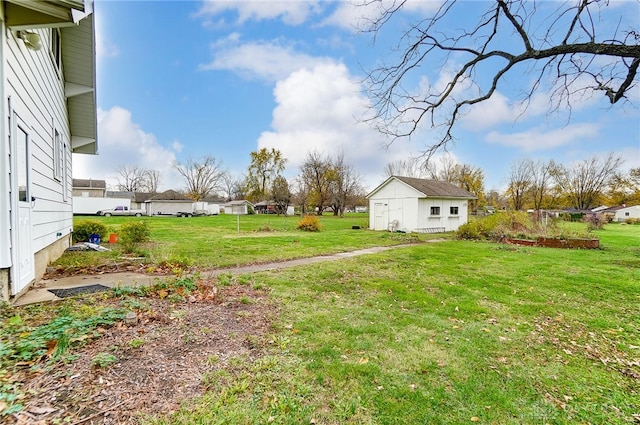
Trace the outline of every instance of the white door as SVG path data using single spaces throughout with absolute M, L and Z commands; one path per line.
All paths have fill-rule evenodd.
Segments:
M 12 160 L 10 162 L 13 167 L 12 176 L 14 193 L 12 195 L 13 205 L 17 205 L 17 209 L 11 212 L 16 215 L 12 220 L 12 260 L 13 264 L 12 271 L 12 295 L 16 294 L 26 287 L 35 277 L 34 262 L 34 256 L 32 247 L 31 226 L 31 214 L 32 196 L 30 192 L 30 140 L 28 127 L 18 116 L 14 114 L 15 125 L 12 132 L 11 143 Z
M 386 230 L 385 220 L 384 219 L 385 205 L 382 203 L 375 203 L 374 206 L 374 217 L 375 221 L 374 226 L 374 230 Z

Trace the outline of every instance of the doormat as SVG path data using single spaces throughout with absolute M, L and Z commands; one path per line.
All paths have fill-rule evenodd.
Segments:
M 104 291 L 112 289 L 106 286 L 98 284 L 93 284 L 95 285 L 90 285 L 71 288 L 57 289 L 48 289 L 48 291 L 61 298 L 69 297 L 82 294 L 86 294 Z

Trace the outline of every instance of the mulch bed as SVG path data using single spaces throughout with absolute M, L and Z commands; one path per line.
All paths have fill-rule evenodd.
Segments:
M 21 401 L 24 407 L 22 412 L 2 419 L 11 424 L 132 424 L 142 415 L 169 414 L 179 408 L 181 402 L 203 394 L 202 376 L 208 372 L 223 368 L 230 358 L 241 356 L 254 359 L 262 355 L 259 341 L 263 340 L 274 312 L 265 292 L 255 290 L 248 286 L 235 285 L 220 288 L 215 297 L 176 303 L 157 298 L 135 299 L 145 304 L 133 325 L 121 323 L 111 328 L 102 330 L 102 336 L 71 352 L 79 357 L 70 363 L 59 362 L 49 371 L 38 373 L 22 370 L 23 391 L 27 394 L 27 399 Z M 114 355 L 117 361 L 105 367 L 92 366 L 91 362 L 99 352 Z M 117 306 L 120 300 L 108 299 L 97 301 L 106 306 L 110 304 Z

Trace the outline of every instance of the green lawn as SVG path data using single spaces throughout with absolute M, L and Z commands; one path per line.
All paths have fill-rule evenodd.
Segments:
M 151 242 L 144 248 L 150 261 L 156 263 L 169 260 L 188 260 L 203 268 L 221 268 L 261 262 L 279 261 L 303 257 L 349 251 L 368 247 L 393 245 L 444 236 L 442 235 L 413 235 L 398 233 L 368 231 L 368 214 L 351 213 L 344 218 L 325 215 L 319 218 L 323 229 L 319 232 L 305 232 L 296 229 L 301 217 L 288 217 L 272 215 L 255 215 L 237 216 L 224 214 L 216 216 L 184 218 L 172 217 L 76 217 L 75 222 L 86 220 L 96 220 L 108 226 L 112 232 L 117 233 L 120 225 L 133 220 L 141 220 L 149 223 L 151 230 Z M 74 263 L 77 256 L 68 255 L 57 264 Z M 357 225 L 361 229 L 352 229 Z M 102 256 L 109 259 L 108 254 Z
M 405 424 L 636 424 L 640 413 L 640 226 L 609 225 L 597 233 L 601 238 L 602 250 L 569 250 L 513 247 L 481 242 L 453 241 L 409 247 L 343 261 L 245 277 L 256 285 L 270 287 L 272 300 L 282 310 L 272 333 L 263 343 L 268 355 L 258 360 L 236 359 L 229 368 L 209 379 L 211 391 L 171 417 L 150 419 L 150 423 Z
M 435 244 L 419 244 L 371 255 L 273 272 L 223 278 L 268 290 L 275 314 L 271 332 L 261 341 L 251 341 L 264 355 L 254 360 L 243 357 L 227 359 L 219 370 L 201 377 L 209 389 L 203 397 L 190 401 L 176 414 L 144 418 L 148 424 L 461 424 L 637 424 L 640 413 L 640 226 L 610 224 L 595 234 L 601 238 L 601 250 L 570 250 L 522 247 L 449 239 Z M 368 225 L 365 214 L 346 218 L 322 217 L 323 232 L 306 234 L 295 229 L 298 218 L 266 216 L 242 216 L 238 233 L 236 217 L 146 218 L 152 226 L 152 243 L 147 247 L 151 259 L 188 256 L 200 267 L 218 267 L 322 254 L 379 245 L 396 244 L 428 237 L 351 229 Z M 130 218 L 101 218 L 114 229 Z

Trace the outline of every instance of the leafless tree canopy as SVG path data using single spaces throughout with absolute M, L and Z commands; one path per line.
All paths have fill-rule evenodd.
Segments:
M 145 170 L 133 165 L 119 165 L 116 170 L 118 173 L 118 190 L 132 192 L 141 192 L 156 193 L 161 179 L 161 175 L 159 171 L 155 170 Z
M 476 25 L 461 29 L 454 17 L 464 16 L 470 2 L 445 1 L 432 16 L 415 23 L 402 33 L 397 48 L 398 58 L 369 71 L 365 82 L 373 102 L 374 116 L 372 120 L 381 132 L 394 139 L 410 136 L 423 124 L 442 128 L 441 137 L 426 149 L 427 157 L 453 140 L 452 129 L 465 107 L 488 100 L 503 83 L 506 74 L 524 70 L 533 77 L 533 84 L 523 88 L 527 100 L 550 79 L 551 89 L 550 108 L 571 107 L 571 99 L 579 95 L 603 93 L 612 105 L 625 99 L 628 92 L 637 85 L 640 60 L 640 19 L 634 18 L 625 27 L 623 16 L 618 20 L 609 18 L 617 10 L 605 0 L 574 0 L 566 2 L 537 2 L 529 0 L 498 0 L 488 3 L 488 10 L 478 18 Z M 366 29 L 376 35 L 401 10 L 406 1 L 363 0 L 368 6 L 376 2 L 382 12 Z M 416 84 L 413 80 L 428 68 L 451 67 L 450 81 L 444 85 L 433 84 L 416 92 L 408 87 Z M 490 78 L 482 77 L 488 70 Z M 605 22 L 604 13 L 609 13 Z
M 176 168 L 179 174 L 184 178 L 186 185 L 186 191 L 185 195 L 196 201 L 200 201 L 215 190 L 221 187 L 223 177 L 226 173 L 222 166 L 222 162 L 211 156 L 206 156 L 200 160 L 187 159 L 184 163 L 180 163 L 176 164 Z
M 601 160 L 595 157 L 575 163 L 570 167 L 558 166 L 554 171 L 554 177 L 559 187 L 569 198 L 572 206 L 580 210 L 589 209 L 595 207 L 598 199 L 615 176 L 618 170 L 624 161 L 621 157 L 609 154 L 605 159 Z

